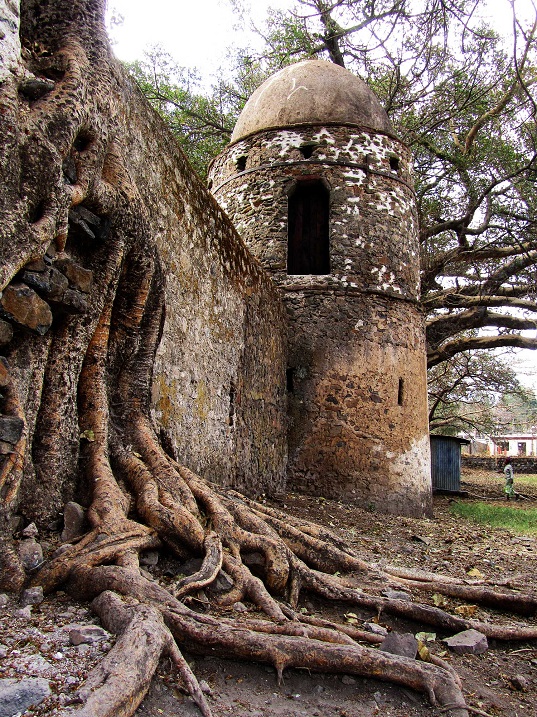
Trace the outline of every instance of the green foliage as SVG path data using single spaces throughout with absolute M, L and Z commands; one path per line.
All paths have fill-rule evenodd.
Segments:
M 519 534 L 528 535 L 537 535 L 537 509 L 526 509 L 519 507 L 513 507 L 480 502 L 457 502 L 451 505 L 451 512 L 464 518 L 470 519 L 480 524 L 489 525 L 495 528 L 503 528 Z M 503 483 L 499 475 L 498 486 L 498 491 L 501 495 Z
M 236 117 L 244 101 L 243 97 L 231 99 L 222 85 L 214 87 L 207 93 L 202 92 L 200 79 L 196 72 L 177 65 L 168 53 L 155 46 L 151 51 L 147 52 L 142 60 L 127 65 L 127 68 L 137 82 L 141 90 L 159 114 L 164 118 L 188 157 L 193 167 L 201 177 L 205 177 L 209 161 L 220 152 L 229 141 Z

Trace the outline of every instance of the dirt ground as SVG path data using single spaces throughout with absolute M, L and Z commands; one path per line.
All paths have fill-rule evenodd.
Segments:
M 470 580 L 468 572 L 477 568 L 486 580 L 506 581 L 531 591 L 537 583 L 537 540 L 481 526 L 451 515 L 449 508 L 454 497 L 438 495 L 434 497 L 434 519 L 421 520 L 374 514 L 339 502 L 288 494 L 278 505 L 294 514 L 329 526 L 359 548 L 363 557 L 372 561 L 436 571 Z M 285 716 L 360 717 L 379 715 L 390 717 L 424 717 L 439 714 L 422 695 L 375 680 L 337 675 L 310 674 L 295 670 L 286 673 L 283 685 L 278 687 L 273 668 L 235 662 L 193 657 L 196 674 L 207 682 L 212 692 L 211 705 L 215 717 L 232 714 L 236 717 L 281 717 Z M 450 662 L 461 676 L 468 704 L 492 715 L 518 717 L 537 715 L 537 643 L 491 644 L 485 654 L 461 656 L 447 652 L 440 639 L 449 635 L 438 634 L 430 649 Z M 171 676 L 163 664 L 161 676 L 154 680 L 151 690 L 137 713 L 138 717 L 159 717 L 163 715 L 196 715 L 197 711 L 192 702 L 167 684 Z M 463 475 L 461 488 L 477 496 L 502 501 L 503 477 L 486 472 L 471 471 Z M 365 622 L 376 616 L 342 604 L 327 606 L 319 601 L 310 601 L 306 598 L 301 605 L 314 614 L 345 622 L 345 614 L 352 612 Z M 380 622 L 390 629 L 415 633 L 428 628 L 387 617 Z M 537 488 L 524 487 L 524 491 L 532 500 L 508 503 L 520 509 L 537 506 Z M 473 617 L 515 623 L 515 619 L 479 608 Z M 412 598 L 433 604 L 430 596 L 421 592 Z M 528 689 L 517 689 L 517 676 L 524 676 Z M 452 611 L 461 603 L 448 599 L 446 609 Z
M 450 503 L 461 498 L 439 495 L 434 497 L 434 518 L 422 520 L 375 514 L 334 501 L 288 494 L 276 504 L 294 514 L 327 525 L 357 547 L 364 558 L 376 562 L 435 571 L 472 581 L 489 580 L 533 592 L 537 579 L 537 539 L 481 526 L 450 514 Z M 375 680 L 341 675 L 320 675 L 298 670 L 285 672 L 283 684 L 278 685 L 273 667 L 193 655 L 187 655 L 208 696 L 214 717 L 281 717 L 285 716 L 360 717 L 383 715 L 390 717 L 428 717 L 441 714 L 424 697 L 409 690 Z M 50 678 L 54 693 L 39 708 L 24 715 L 53 715 L 62 704 L 69 704 L 70 696 L 83 680 L 85 671 L 110 647 L 112 640 L 92 646 L 70 646 L 67 631 L 72 624 L 92 621 L 85 606 L 77 605 L 64 593 L 32 609 L 31 618 L 24 620 L 11 603 L 0 609 L 0 651 L 4 649 L 0 677 L 14 677 L 29 673 L 20 668 L 21 660 L 33 655 L 53 669 L 38 674 Z M 461 676 L 467 702 L 477 713 L 508 717 L 534 717 L 537 713 L 537 643 L 489 643 L 489 650 L 483 654 L 458 656 L 448 651 L 440 640 L 448 635 L 439 633 L 428 645 L 431 651 L 448 660 Z M 191 700 L 177 686 L 169 662 L 163 661 L 147 696 L 137 712 L 137 717 L 196 716 L 200 714 Z M 480 496 L 492 501 L 502 500 L 503 477 L 485 472 L 464 472 L 461 487 L 470 493 L 469 501 Z M 301 606 L 305 612 L 344 622 L 351 611 L 358 623 L 374 620 L 376 616 L 341 603 L 328 605 L 304 596 Z M 399 632 L 431 631 L 428 627 L 382 616 L 379 624 Z M 516 486 L 532 499 L 509 503 L 518 509 L 537 508 L 537 487 Z M 473 617 L 479 620 L 493 619 L 504 624 L 521 620 L 478 607 Z M 165 579 L 166 560 L 149 570 Z M 412 599 L 434 604 L 432 595 L 413 593 Z M 449 599 L 443 609 L 454 612 L 460 603 Z M 254 616 L 254 609 L 246 603 L 248 617 Z M 524 624 L 537 624 L 533 617 Z M 389 587 L 400 589 L 395 583 Z

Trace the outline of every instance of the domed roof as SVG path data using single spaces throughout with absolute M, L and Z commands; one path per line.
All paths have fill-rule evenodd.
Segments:
M 287 67 L 274 74 L 255 91 L 246 104 L 236 124 L 231 138 L 233 142 L 255 132 L 271 128 L 280 128 L 308 124 L 350 124 L 394 135 L 394 130 L 386 113 L 376 96 L 365 82 L 344 68 L 333 63 L 320 60 L 305 60 Z

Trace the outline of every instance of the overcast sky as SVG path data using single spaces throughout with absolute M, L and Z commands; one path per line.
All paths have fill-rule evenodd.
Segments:
M 226 50 L 231 47 L 247 47 L 259 41 L 252 32 L 247 18 L 242 24 L 232 10 L 231 0 L 108 0 L 108 16 L 119 15 L 123 17 L 122 24 L 109 27 L 116 54 L 120 60 L 131 61 L 141 58 L 145 49 L 157 44 L 162 46 L 181 66 L 198 68 L 207 85 L 211 85 L 211 78 L 225 62 Z M 487 9 L 494 24 L 501 32 L 508 32 L 512 24 L 511 5 L 509 0 L 490 0 L 479 5 L 486 15 Z M 269 7 L 287 9 L 295 3 L 290 0 L 241 0 L 241 4 L 248 10 L 247 16 L 261 28 Z M 537 390 L 537 351 L 518 351 L 516 361 L 521 363 L 519 368 L 523 382 Z M 517 11 L 530 12 L 532 0 L 516 0 Z
M 239 4 L 246 9 L 243 27 L 232 9 L 232 0 L 108 0 L 108 16 L 121 15 L 124 19 L 122 25 L 109 28 L 115 42 L 115 50 L 118 57 L 126 61 L 140 59 L 145 48 L 158 44 L 174 57 L 181 66 L 198 68 L 203 76 L 208 76 L 225 63 L 226 48 L 246 46 L 259 41 L 251 31 L 250 20 L 261 28 L 269 7 L 283 9 L 290 8 L 295 4 L 294 0 L 238 0 Z M 511 0 L 479 0 L 479 12 L 490 18 L 500 31 L 508 32 L 512 24 Z M 515 0 L 517 12 L 524 12 L 531 8 L 532 0 Z

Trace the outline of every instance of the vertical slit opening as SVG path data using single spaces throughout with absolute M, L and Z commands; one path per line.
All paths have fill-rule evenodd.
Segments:
M 230 383 L 229 396 L 229 413 L 228 422 L 230 426 L 234 425 L 235 406 L 236 392 L 236 388 L 235 384 L 232 379 Z
M 294 392 L 294 377 L 295 369 L 290 367 L 286 369 L 286 386 L 287 390 L 290 394 Z
M 399 406 L 403 406 L 404 394 L 404 380 L 403 378 L 399 378 L 398 387 L 398 395 L 397 402 Z

